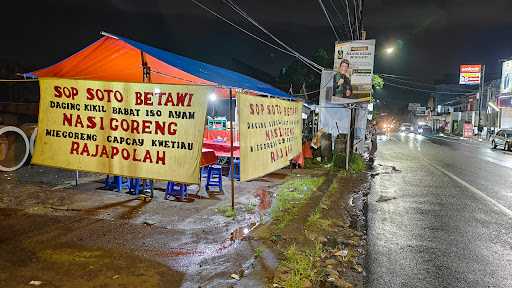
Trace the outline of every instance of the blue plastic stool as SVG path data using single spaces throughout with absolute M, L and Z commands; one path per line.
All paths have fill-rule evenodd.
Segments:
M 209 192 L 211 187 L 217 187 L 219 192 L 223 192 L 222 177 L 222 166 L 218 165 L 212 165 L 208 167 L 208 169 L 207 182 L 205 186 L 206 191 Z
M 145 191 L 149 191 L 151 192 L 151 196 L 152 198 L 154 186 L 153 185 L 154 181 L 152 180 L 143 179 L 137 178 L 135 178 L 131 180 L 131 184 L 129 189 L 129 193 L 135 195 L 139 195 L 142 191 L 145 195 Z
M 167 184 L 164 200 L 168 200 L 170 196 L 179 197 L 181 201 L 182 200 L 186 197 L 188 197 L 187 188 L 187 184 L 184 184 L 172 182 L 169 181 Z
M 106 179 L 105 180 L 105 186 L 107 189 L 116 190 L 119 192 L 121 192 L 123 188 L 131 189 L 130 188 L 130 182 L 131 182 L 129 178 L 120 176 L 113 176 L 107 175 Z
M 232 177 L 237 180 L 240 181 L 240 160 L 238 159 L 234 159 L 233 162 L 233 166 L 232 166 L 234 171 L 231 170 L 231 164 L 230 167 L 230 171 L 229 175 L 230 179 Z
M 114 176 L 107 175 L 104 182 L 105 188 L 106 189 L 113 190 L 114 186 L 115 179 L 114 181 Z

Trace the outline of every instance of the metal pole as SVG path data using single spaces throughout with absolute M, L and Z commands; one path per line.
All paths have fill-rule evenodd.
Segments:
M 76 171 L 75 178 L 75 186 L 78 186 L 79 173 L 77 169 Z
M 234 197 L 235 193 L 234 172 L 234 168 L 233 147 L 233 110 L 233 99 L 232 90 L 230 87 L 229 92 L 230 100 L 229 105 L 230 127 L 230 153 L 231 159 L 230 164 L 231 191 L 231 208 L 234 209 L 235 207 Z

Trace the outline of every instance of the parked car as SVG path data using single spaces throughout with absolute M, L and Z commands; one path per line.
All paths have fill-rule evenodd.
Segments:
M 494 149 L 498 148 L 496 147 L 501 147 L 505 150 L 511 151 L 512 149 L 512 129 L 500 129 L 492 138 L 491 143 L 491 147 Z

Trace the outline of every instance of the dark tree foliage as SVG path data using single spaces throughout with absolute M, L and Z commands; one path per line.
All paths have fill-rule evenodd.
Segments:
M 305 84 L 307 93 L 319 90 L 321 78 L 321 74 L 309 67 L 300 60 L 296 59 L 291 63 L 281 69 L 278 80 L 279 87 L 286 88 L 287 92 L 292 85 L 294 94 L 303 94 L 302 88 L 303 84 Z M 323 49 L 318 49 L 312 54 L 311 60 L 327 69 L 332 69 L 333 63 L 333 53 L 329 54 Z M 309 102 L 318 103 L 319 92 L 315 92 L 307 95 L 306 100 Z

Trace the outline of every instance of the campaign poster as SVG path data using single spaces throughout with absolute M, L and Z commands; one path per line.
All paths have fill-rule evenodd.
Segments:
M 343 104 L 365 99 L 369 100 L 372 92 L 372 80 L 374 64 L 375 48 L 375 40 L 357 40 L 348 42 L 338 42 L 335 44 L 334 65 L 333 89 L 331 99 L 327 99 L 327 103 L 338 104 Z

